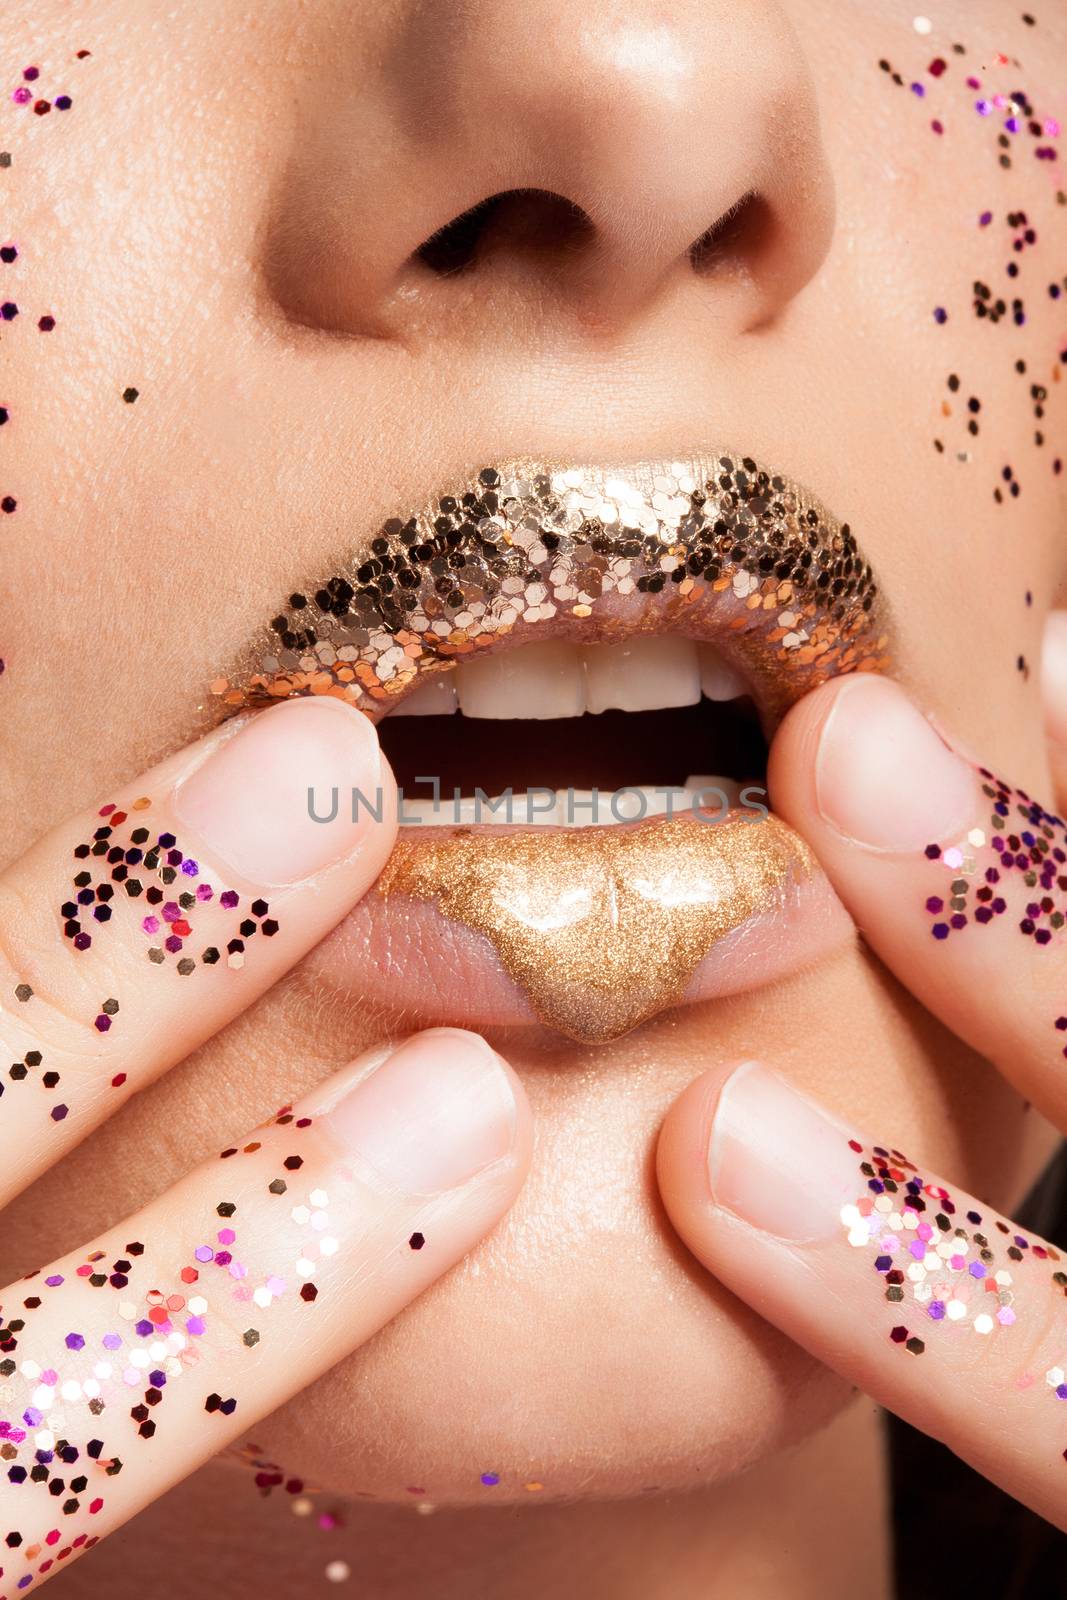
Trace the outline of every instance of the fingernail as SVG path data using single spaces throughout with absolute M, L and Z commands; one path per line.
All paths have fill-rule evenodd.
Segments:
M 887 678 L 851 677 L 839 690 L 821 732 L 815 763 L 816 803 L 823 820 L 853 843 L 882 852 L 908 852 L 965 833 L 973 824 L 977 808 L 977 789 L 973 769 L 947 746 L 900 687 Z
M 841 1208 L 855 1201 L 857 1155 L 849 1145 L 850 1131 L 762 1064 L 750 1061 L 737 1068 L 721 1089 L 714 1117 L 708 1151 L 709 1184 L 714 1202 L 757 1229 L 793 1242 L 814 1242 L 839 1235 Z
M 500 1057 L 479 1036 L 453 1029 L 435 1029 L 411 1038 L 329 1112 L 329 1126 L 338 1139 L 392 1187 L 409 1194 L 431 1194 L 457 1188 L 511 1151 L 516 1127 L 516 1104 L 510 1078 Z
M 222 742 L 175 790 L 175 815 L 217 865 L 263 886 L 290 886 L 349 856 L 373 822 L 371 811 L 380 798 L 381 759 L 376 732 L 366 716 L 334 699 L 293 699 L 256 715 L 238 733 Z M 353 822 L 353 789 L 365 796 L 368 804 L 358 804 Z M 328 816 L 336 792 L 336 816 L 326 822 L 314 818 Z
M 1055 610 L 1050 613 L 1046 621 L 1042 652 L 1042 690 L 1047 731 L 1053 739 L 1067 748 L 1067 611 Z

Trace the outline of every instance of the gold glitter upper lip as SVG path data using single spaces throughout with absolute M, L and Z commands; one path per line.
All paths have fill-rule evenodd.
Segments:
M 512 647 L 534 638 L 618 639 L 641 632 L 675 632 L 716 643 L 746 677 L 768 728 L 795 700 L 832 675 L 889 666 L 889 624 L 878 584 L 848 524 L 838 521 L 807 489 L 746 455 L 717 448 L 682 461 L 575 466 L 520 459 L 476 470 L 416 510 L 387 518 L 319 583 L 291 595 L 231 670 L 210 685 L 216 704 L 227 712 L 295 695 L 324 694 L 342 697 L 378 720 L 430 673 L 445 670 L 482 649 Z

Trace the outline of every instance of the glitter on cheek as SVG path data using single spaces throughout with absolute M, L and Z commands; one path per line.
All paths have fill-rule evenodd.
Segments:
M 965 135 L 992 150 L 998 172 L 1019 171 L 1017 194 L 1025 193 L 1028 210 L 1017 205 L 1000 213 L 1008 234 L 1002 258 L 994 269 L 984 259 L 978 272 L 968 272 L 972 316 L 988 328 L 1023 330 L 1031 323 L 1021 257 L 1038 245 L 1050 198 L 1059 206 L 1067 202 L 1062 188 L 1036 189 L 1033 181 L 1042 169 L 1029 166 L 1023 175 L 1021 161 L 1028 154 L 1058 174 L 1058 151 L 1053 142 L 1061 133 L 1059 118 L 1040 112 L 1019 82 L 1023 69 L 1019 59 L 998 50 L 980 73 L 954 74 L 949 56 L 939 54 L 926 63 L 925 73 L 912 76 L 895 70 L 887 58 L 878 65 L 895 87 L 909 87 L 913 97 L 925 101 L 932 92 L 938 113 L 928 124 L 938 137 L 963 129 Z M 997 505 L 1007 505 L 1021 496 L 1022 486 L 1016 462 L 1001 460 L 991 495 Z M 1044 333 L 1031 337 L 1027 353 L 1041 373 L 1059 377 Z M 933 321 L 942 327 L 952 319 L 953 303 L 946 294 L 933 309 Z M 994 211 L 975 195 L 978 229 L 989 230 L 994 221 Z M 1047 387 L 1041 383 L 1030 387 L 1035 416 L 1043 416 Z M 973 461 L 970 447 L 950 453 L 963 465 Z M 1043 427 L 1032 433 L 1033 448 L 1042 450 L 1046 441 Z M 966 56 L 966 45 L 954 42 L 950 56 Z M 934 437 L 935 451 L 947 456 L 944 439 Z M 1015 290 L 1009 295 L 999 284 L 1001 272 Z M 1050 462 L 1053 475 L 1062 471 L 1062 460 L 1057 457 Z M 1026 363 L 1013 351 L 1015 371 L 1025 370 Z M 954 108 L 969 113 L 962 124 L 952 116 Z M 1024 13 L 1022 23 L 1033 28 L 1036 19 Z M 1058 298 L 1059 284 L 1048 286 L 1052 299 Z

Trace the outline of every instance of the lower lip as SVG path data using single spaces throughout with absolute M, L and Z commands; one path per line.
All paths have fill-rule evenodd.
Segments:
M 734 812 L 715 823 L 689 817 L 583 829 L 483 827 L 404 829 L 378 884 L 309 959 L 318 977 L 409 1027 L 445 1023 L 478 1027 L 536 1023 L 582 1042 L 610 1041 L 671 1008 L 750 990 L 788 976 L 848 941 L 855 931 L 851 920 L 802 840 L 777 818 Z

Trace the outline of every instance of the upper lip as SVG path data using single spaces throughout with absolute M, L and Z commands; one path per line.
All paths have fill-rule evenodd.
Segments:
M 377 719 L 398 704 L 427 671 L 441 670 L 477 650 L 517 646 L 531 638 L 618 639 L 637 632 L 674 631 L 715 643 L 746 676 L 768 733 L 793 701 L 835 673 L 888 667 L 890 634 L 886 608 L 871 569 L 851 530 L 794 480 L 729 449 L 710 449 L 684 460 L 576 467 L 522 459 L 477 469 L 424 503 L 378 523 L 322 580 L 291 594 L 212 692 L 226 709 L 260 705 L 294 694 L 328 693 L 346 698 Z

